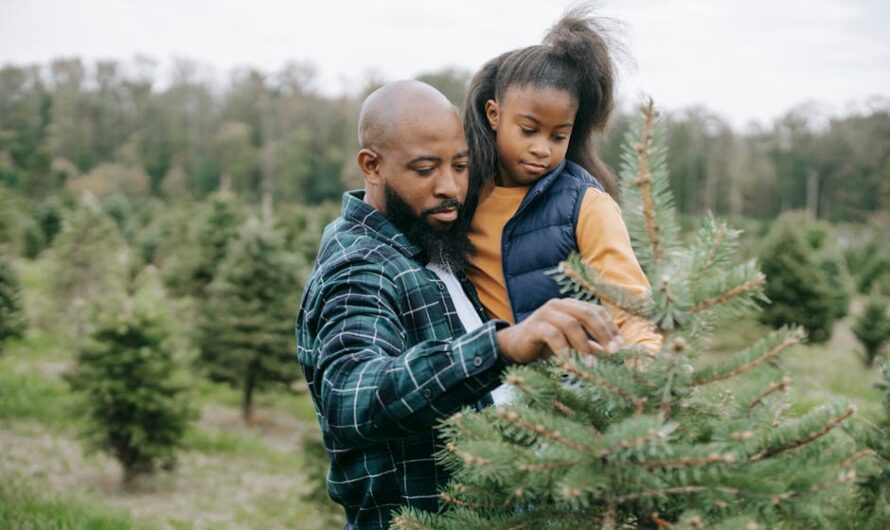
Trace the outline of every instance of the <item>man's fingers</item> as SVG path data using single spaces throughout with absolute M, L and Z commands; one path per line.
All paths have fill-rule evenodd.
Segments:
M 570 299 L 564 299 L 566 303 L 563 306 L 566 311 L 581 322 L 597 342 L 604 346 L 609 353 L 616 353 L 623 343 L 617 327 L 609 314 L 603 307 L 588 303 Z
M 569 344 L 561 330 L 551 324 L 544 324 L 542 335 L 545 345 L 554 353 L 566 351 L 570 349 Z
M 550 317 L 549 321 L 557 328 L 564 337 L 570 347 L 575 350 L 584 353 L 593 353 L 589 345 L 589 340 L 587 335 L 584 330 L 583 323 L 578 321 L 574 316 L 568 313 L 554 312 Z

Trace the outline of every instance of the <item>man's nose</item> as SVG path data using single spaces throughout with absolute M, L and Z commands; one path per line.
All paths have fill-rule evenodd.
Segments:
M 454 168 L 446 167 L 438 176 L 436 180 L 434 192 L 437 197 L 450 198 L 458 198 L 462 188 L 465 187 L 465 181 L 463 184 L 460 180 L 466 178 L 464 173 L 456 171 Z

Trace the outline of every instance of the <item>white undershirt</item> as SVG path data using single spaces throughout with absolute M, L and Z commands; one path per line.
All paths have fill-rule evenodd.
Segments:
M 446 287 L 459 318 L 467 334 L 482 326 L 482 321 L 453 272 L 437 264 L 430 263 L 425 267 L 436 274 Z M 491 393 L 496 406 L 508 403 L 513 400 L 512 391 L 508 385 L 502 384 Z
M 453 272 L 437 264 L 430 263 L 425 267 L 430 271 L 434 272 L 445 285 L 454 305 L 456 311 L 466 333 L 471 332 L 482 326 L 483 322 L 473 306 Z

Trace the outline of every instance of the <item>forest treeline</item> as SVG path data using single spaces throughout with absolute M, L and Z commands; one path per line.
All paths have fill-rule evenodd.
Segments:
M 224 83 L 215 82 L 196 62 L 176 60 L 169 75 L 161 75 L 157 62 L 143 57 L 124 62 L 102 61 L 88 64 L 78 59 L 59 59 L 45 65 L 5 66 L 0 70 L 0 181 L 36 200 L 63 191 L 91 191 L 99 196 L 121 191 L 129 196 L 202 197 L 223 186 L 250 200 L 272 198 L 277 202 L 315 203 L 338 198 L 342 191 L 361 184 L 353 158 L 356 148 L 356 114 L 362 98 L 379 83 L 369 79 L 349 95 L 329 96 L 316 89 L 317 72 L 310 64 L 290 63 L 273 73 L 247 68 L 233 71 Z M 786 210 L 807 209 L 822 219 L 860 221 L 877 211 L 890 209 L 890 98 L 874 98 L 844 117 L 825 118 L 813 104 L 796 107 L 767 125 L 753 125 L 740 132 L 719 116 L 701 107 L 672 112 L 665 121 L 665 138 L 672 155 L 669 165 L 673 190 L 680 213 L 771 218 Z M 440 89 L 459 105 L 471 72 L 446 69 L 417 76 Z M 597 144 L 601 157 L 614 168 L 619 165 L 619 146 L 628 127 L 628 114 L 617 113 L 607 135 Z

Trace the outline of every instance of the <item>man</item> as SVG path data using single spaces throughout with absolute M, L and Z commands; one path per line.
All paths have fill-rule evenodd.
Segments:
M 348 529 L 387 529 L 393 511 L 404 505 L 430 511 L 438 509 L 437 490 L 449 477 L 433 456 L 440 446 L 434 425 L 464 407 L 491 405 L 490 391 L 498 386 L 503 370 L 512 363 L 528 363 L 551 351 L 573 348 L 583 352 L 617 348 L 617 329 L 601 307 L 567 299 L 551 301 L 520 324 L 511 326 L 501 320 L 482 323 L 484 311 L 461 270 L 470 245 L 460 216 L 467 189 L 467 145 L 456 110 L 440 92 L 418 81 L 402 81 L 379 88 L 364 101 L 359 122 L 360 151 L 357 160 L 365 181 L 365 190 L 344 193 L 342 216 L 326 228 L 313 273 L 305 289 L 297 323 L 298 353 L 317 411 L 331 466 L 328 476 L 328 492 L 346 511 Z

